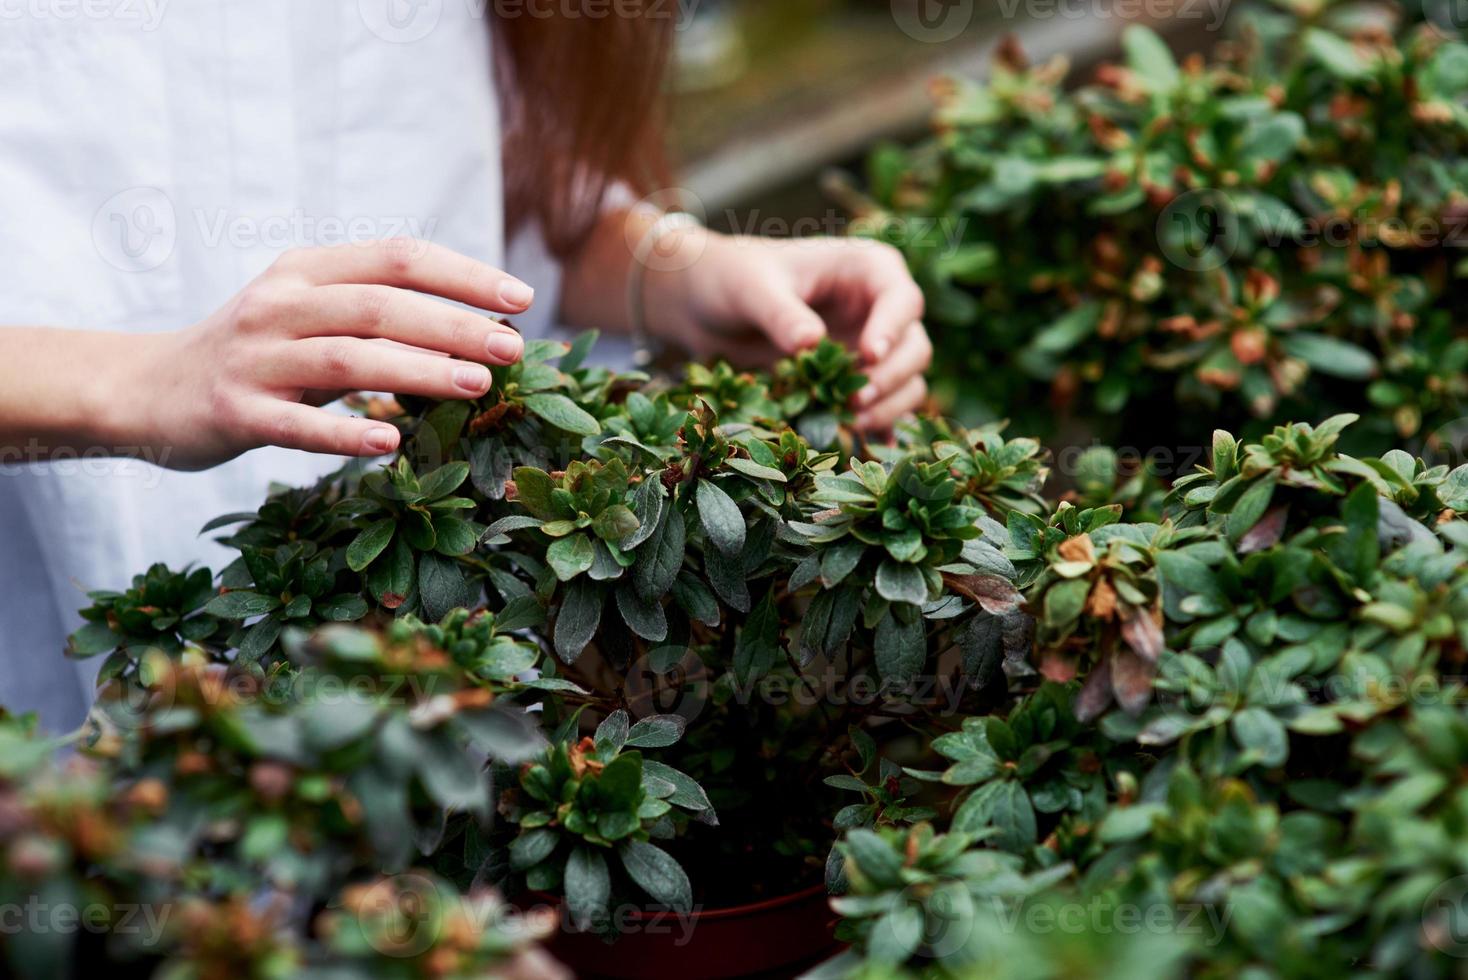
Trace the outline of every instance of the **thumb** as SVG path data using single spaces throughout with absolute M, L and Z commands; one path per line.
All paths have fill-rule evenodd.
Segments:
M 784 354 L 789 355 L 816 345 L 827 336 L 826 325 L 820 316 L 798 296 L 788 284 L 767 278 L 762 278 L 736 293 L 740 312 Z

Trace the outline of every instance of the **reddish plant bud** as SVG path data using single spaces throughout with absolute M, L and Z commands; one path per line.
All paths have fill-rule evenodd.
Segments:
M 278 803 L 290 793 L 293 785 L 293 770 L 287 765 L 276 762 L 257 762 L 249 769 L 249 782 L 255 793 L 265 802 L 269 804 Z
M 1255 327 L 1247 327 L 1233 332 L 1230 337 L 1230 347 L 1235 357 L 1244 365 L 1256 364 L 1265 359 L 1268 352 L 1268 335 L 1265 330 Z
M 144 778 L 133 784 L 126 792 L 124 798 L 127 804 L 152 814 L 161 813 L 168 803 L 168 789 L 162 781 L 156 778 Z

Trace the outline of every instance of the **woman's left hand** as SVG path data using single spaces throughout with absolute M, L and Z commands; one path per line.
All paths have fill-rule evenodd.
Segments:
M 829 336 L 859 350 L 869 382 L 853 399 L 859 429 L 882 432 L 926 402 L 927 389 L 923 374 L 932 362 L 933 347 L 922 324 L 924 300 L 899 251 L 882 243 L 854 239 L 814 238 L 784 240 L 727 236 L 692 228 L 673 233 L 686 238 L 675 249 L 688 260 L 659 271 L 656 262 L 648 269 L 646 301 L 649 327 L 664 340 L 682 346 L 698 357 L 720 356 L 745 364 L 762 364 L 813 346 Z

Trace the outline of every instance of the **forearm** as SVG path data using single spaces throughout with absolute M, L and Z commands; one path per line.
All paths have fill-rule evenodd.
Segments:
M 0 444 L 0 452 L 32 461 L 82 453 L 124 454 L 137 451 L 147 439 L 144 425 L 139 424 L 136 399 L 143 398 L 143 391 L 129 389 L 122 379 L 128 365 L 136 362 L 152 345 L 152 338 L 106 332 L 33 327 L 0 327 Z

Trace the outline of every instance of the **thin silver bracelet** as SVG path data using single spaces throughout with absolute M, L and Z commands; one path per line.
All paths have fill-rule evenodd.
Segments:
M 645 290 L 649 259 L 653 257 L 664 236 L 670 232 L 690 228 L 703 227 L 694 216 L 686 212 L 669 212 L 661 215 L 648 229 L 634 251 L 632 268 L 628 277 L 630 325 L 630 336 L 633 347 L 633 362 L 636 367 L 646 369 L 655 362 L 656 353 L 647 323 Z

